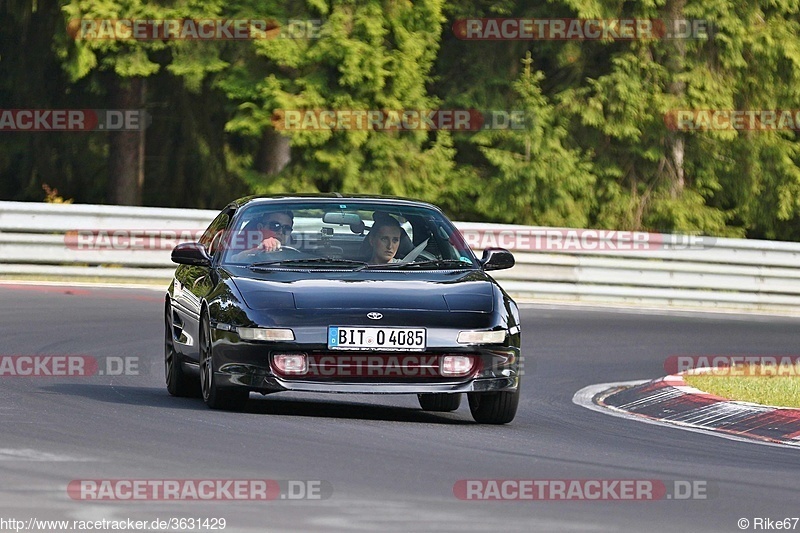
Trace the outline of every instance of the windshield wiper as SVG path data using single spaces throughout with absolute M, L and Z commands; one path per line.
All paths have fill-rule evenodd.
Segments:
M 359 267 L 366 266 L 367 262 L 344 259 L 316 258 L 296 258 L 294 259 L 288 259 L 271 261 L 257 262 L 247 266 L 251 269 L 266 268 L 272 266 L 304 266 L 309 265 L 330 266 L 334 267 L 341 266 L 348 266 Z
M 418 262 L 405 263 L 401 261 L 396 263 L 376 264 L 367 265 L 361 268 L 364 269 L 391 269 L 437 267 L 445 267 L 449 268 L 458 267 L 469 269 L 474 268 L 473 263 L 467 263 L 464 261 L 452 259 L 441 259 L 439 260 L 429 260 Z
M 437 260 L 432 260 L 410 263 L 406 265 L 416 267 L 418 266 L 423 267 L 433 266 L 442 267 L 449 267 L 474 268 L 474 266 L 470 261 L 469 263 L 461 260 L 453 259 L 441 259 Z

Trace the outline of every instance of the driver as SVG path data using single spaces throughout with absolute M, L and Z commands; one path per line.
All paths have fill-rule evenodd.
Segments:
M 249 225 L 255 222 L 255 227 L 259 234 L 260 241 L 258 245 L 237 254 L 232 259 L 236 262 L 246 257 L 255 255 L 262 252 L 273 252 L 280 251 L 282 247 L 290 241 L 293 228 L 293 223 L 294 217 L 292 211 L 277 211 L 263 214 L 257 221 L 251 221 Z

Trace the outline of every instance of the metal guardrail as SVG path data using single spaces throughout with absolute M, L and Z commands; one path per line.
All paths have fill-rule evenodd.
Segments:
M 0 275 L 7 277 L 18 276 L 48 276 L 78 278 L 98 278 L 111 281 L 132 280 L 168 284 L 176 266 L 170 261 L 170 250 L 126 247 L 103 249 L 82 248 L 77 241 L 71 241 L 69 233 L 81 230 L 99 231 L 173 230 L 178 234 L 196 234 L 204 229 L 216 215 L 217 211 L 94 205 L 53 204 L 18 202 L 0 202 Z
M 731 239 L 700 238 L 695 242 L 687 237 L 655 234 L 635 234 L 633 238 L 647 242 L 642 246 L 613 246 L 625 241 L 615 236 L 611 247 L 602 247 L 604 236 L 585 230 L 463 223 L 455 223 L 472 245 L 479 254 L 484 245 L 504 245 L 515 253 L 517 264 L 513 269 L 493 273 L 508 292 L 520 299 L 626 303 L 639 305 L 726 308 L 800 313 L 800 243 Z M 216 215 L 216 211 L 199 210 L 12 202 L 0 202 L 0 277 L 47 276 L 112 280 L 133 279 L 145 282 L 167 284 L 174 270 L 170 257 L 170 248 L 158 249 L 124 247 L 103 249 L 82 248 L 74 233 L 79 230 L 104 230 L 110 238 L 114 230 L 139 231 L 146 236 L 147 230 L 173 230 L 178 240 L 194 240 Z

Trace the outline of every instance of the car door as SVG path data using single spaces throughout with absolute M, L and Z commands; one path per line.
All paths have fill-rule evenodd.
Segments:
M 223 243 L 236 208 L 231 206 L 222 211 L 209 226 L 200 238 L 199 243 L 204 246 L 208 254 L 212 259 L 212 267 L 203 266 L 181 265 L 176 269 L 173 299 L 173 306 L 179 322 L 175 325 L 182 330 L 179 338 L 183 340 L 180 346 L 175 345 L 190 362 L 199 362 L 199 350 L 198 341 L 200 313 L 202 304 L 205 298 L 212 290 L 216 282 L 216 276 L 214 272 Z

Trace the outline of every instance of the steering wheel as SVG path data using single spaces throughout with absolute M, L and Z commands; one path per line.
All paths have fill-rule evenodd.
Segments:
M 281 246 L 281 248 L 270 253 L 289 251 L 289 252 L 293 252 L 304 255 L 308 255 L 293 247 L 287 246 Z

